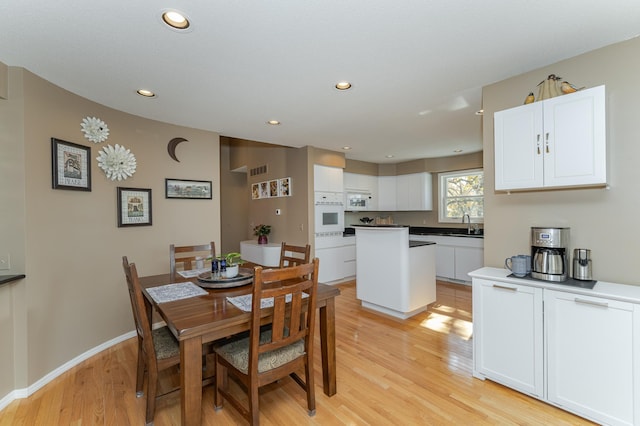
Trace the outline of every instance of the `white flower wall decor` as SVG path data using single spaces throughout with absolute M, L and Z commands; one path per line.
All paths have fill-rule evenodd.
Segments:
M 96 143 L 100 143 L 108 139 L 109 134 L 109 130 L 105 122 L 98 118 L 94 117 L 87 117 L 82 120 L 81 129 L 84 134 L 85 138 L 92 142 Z
M 125 180 L 134 174 L 137 165 L 135 156 L 129 150 L 117 144 L 113 147 L 109 145 L 102 148 L 97 159 L 99 167 L 103 169 L 107 177 L 113 181 L 118 180 L 118 181 Z

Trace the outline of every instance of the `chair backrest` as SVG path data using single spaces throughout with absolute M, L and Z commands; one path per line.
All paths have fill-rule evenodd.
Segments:
M 294 266 L 309 263 L 310 259 L 310 250 L 311 246 L 307 243 L 306 246 L 298 246 L 290 245 L 282 241 L 279 268 Z
M 142 341 L 141 346 L 148 360 L 153 363 L 156 359 L 152 335 L 151 320 L 151 307 L 149 302 L 147 302 L 142 292 L 135 263 L 129 263 L 127 257 L 123 256 L 122 261 L 127 283 L 138 339 Z
M 249 368 L 250 374 L 257 374 L 259 354 L 280 348 L 291 344 L 304 338 L 306 353 L 312 350 L 315 319 L 319 259 L 314 257 L 313 262 L 292 267 L 273 269 L 254 268 L 254 286 L 252 300 L 252 314 L 250 335 Z M 267 342 L 264 337 L 260 339 L 261 313 L 261 300 L 266 298 L 273 298 L 273 316 L 271 326 L 271 340 Z M 303 293 L 309 296 L 303 298 Z
M 170 245 L 170 274 L 175 274 L 177 270 L 189 270 L 196 269 L 196 257 L 202 257 L 206 259 L 208 257 L 214 258 L 216 256 L 215 243 L 211 241 L 209 244 L 185 246 L 176 246 L 173 244 Z

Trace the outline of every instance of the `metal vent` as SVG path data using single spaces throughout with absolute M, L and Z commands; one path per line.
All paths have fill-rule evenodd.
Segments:
M 267 165 L 264 165 L 260 166 L 250 169 L 250 176 L 254 176 L 263 174 L 267 173 Z

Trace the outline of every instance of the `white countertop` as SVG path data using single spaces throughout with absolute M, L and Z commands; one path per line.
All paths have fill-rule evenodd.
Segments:
M 549 289 L 596 297 L 603 297 L 626 302 L 635 303 L 640 303 L 640 286 L 605 282 L 598 280 L 593 289 L 587 289 L 549 281 L 543 281 L 527 278 L 507 277 L 512 272 L 504 268 L 484 267 L 468 273 L 473 278 L 477 278 L 489 280 L 498 280 L 502 282 L 507 282 L 515 284 L 521 284 L 529 286 Z

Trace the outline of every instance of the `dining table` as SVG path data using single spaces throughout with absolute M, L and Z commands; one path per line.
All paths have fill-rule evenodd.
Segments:
M 186 278 L 178 274 L 166 274 L 139 277 L 139 280 L 147 302 L 154 307 L 179 342 L 180 350 L 181 419 L 184 426 L 196 426 L 201 424 L 202 389 L 202 344 L 229 337 L 249 330 L 251 314 L 236 307 L 228 298 L 252 294 L 252 284 L 228 288 L 210 288 L 204 285 L 202 295 L 159 303 L 154 299 L 149 291 L 151 288 L 186 282 L 199 283 L 197 278 Z M 334 286 L 318 283 L 316 302 L 318 311 L 323 383 L 323 390 L 326 395 L 332 396 L 337 393 L 336 382 L 335 302 L 335 297 L 340 295 L 340 290 Z M 264 323 L 269 323 L 270 310 L 264 309 Z

